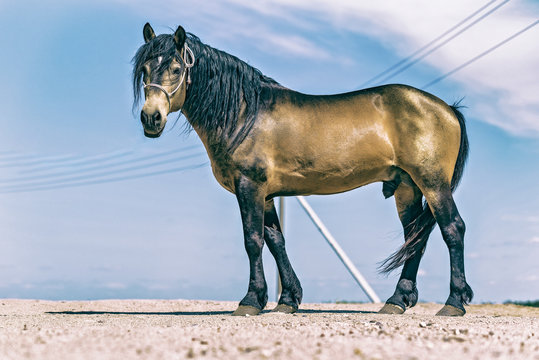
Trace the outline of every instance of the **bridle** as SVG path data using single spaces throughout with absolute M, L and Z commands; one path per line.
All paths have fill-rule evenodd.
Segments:
M 184 57 L 180 56 L 184 64 L 184 69 L 180 80 L 178 84 L 174 90 L 169 93 L 162 85 L 154 83 L 145 84 L 143 80 L 143 88 L 145 89 L 151 87 L 156 88 L 162 91 L 166 96 L 169 106 L 169 114 L 171 110 L 171 98 L 179 89 L 183 83 L 185 79 L 185 75 L 187 74 L 187 87 L 191 84 L 189 69 L 194 66 L 195 60 L 194 55 L 192 51 L 188 46 L 186 42 L 184 45 L 184 52 L 183 56 Z M 189 62 L 187 61 L 188 55 L 189 55 L 191 61 Z

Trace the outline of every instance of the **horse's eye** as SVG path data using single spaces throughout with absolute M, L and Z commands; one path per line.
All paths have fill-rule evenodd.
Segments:
M 173 74 L 176 75 L 180 75 L 181 73 L 181 68 L 178 67 L 173 69 Z

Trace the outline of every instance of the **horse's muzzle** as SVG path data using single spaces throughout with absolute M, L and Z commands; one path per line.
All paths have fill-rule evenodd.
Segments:
M 166 121 L 158 110 L 157 110 L 152 114 L 145 113 L 144 109 L 141 113 L 141 121 L 143 125 L 144 131 L 144 136 L 151 138 L 155 138 L 159 137 L 162 133 L 164 129 L 164 125 Z

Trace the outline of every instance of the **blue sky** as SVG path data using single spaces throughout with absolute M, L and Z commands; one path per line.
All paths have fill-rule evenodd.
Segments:
M 138 117 L 131 112 L 130 60 L 142 41 L 142 26 L 149 20 L 157 33 L 170 32 L 180 24 L 208 44 L 234 54 L 290 88 L 313 94 L 344 92 L 356 89 L 365 81 L 421 47 L 488 1 L 436 1 L 414 0 L 407 6 L 398 1 L 302 1 L 207 1 L 195 4 L 176 1 L 58 1 L 0 1 L 0 31 L 3 35 L 0 65 L 2 71 L 0 132 L 0 238 L 4 247 L 0 254 L 0 297 L 62 299 L 139 298 L 193 298 L 239 300 L 245 294 L 249 269 L 243 247 L 240 218 L 234 196 L 223 189 L 214 181 L 203 147 L 195 134 L 181 134 L 183 120 L 157 140 L 144 138 Z M 468 279 L 478 302 L 539 299 L 539 123 L 539 74 L 539 25 L 428 90 L 451 104 L 463 96 L 471 146 L 470 161 L 455 199 L 467 224 L 465 248 Z M 309 197 L 310 203 L 381 298 L 386 299 L 393 291 L 398 274 L 387 277 L 376 274 L 377 264 L 401 245 L 402 235 L 393 200 L 383 200 L 380 183 L 335 196 Z M 287 201 L 286 231 L 289 255 L 304 288 L 304 302 L 367 299 L 292 198 Z M 449 71 L 535 21 L 539 13 L 538 2 L 513 0 L 414 66 L 390 81 L 420 86 Z M 449 284 L 448 253 L 438 231 L 434 231 L 421 265 L 418 282 L 420 300 L 445 302 Z M 265 265 L 271 299 L 275 286 L 275 266 L 266 252 Z

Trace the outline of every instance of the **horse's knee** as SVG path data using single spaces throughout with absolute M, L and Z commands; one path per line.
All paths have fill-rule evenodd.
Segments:
M 466 230 L 466 226 L 464 221 L 460 215 L 457 215 L 454 221 L 456 231 L 462 235 L 460 236 L 463 236 Z
M 250 255 L 257 256 L 261 255 L 263 246 L 264 244 L 264 237 L 259 234 L 252 234 L 252 235 L 248 237 L 245 241 L 245 248 L 248 254 Z

